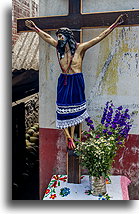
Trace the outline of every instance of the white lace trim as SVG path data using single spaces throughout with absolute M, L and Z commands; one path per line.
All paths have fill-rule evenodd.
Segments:
M 56 120 L 56 127 L 60 129 L 61 129 L 73 126 L 78 124 L 82 122 L 83 122 L 84 119 L 90 116 L 88 115 L 87 111 L 87 109 L 83 114 L 77 117 L 72 119 L 62 120 Z
M 56 112 L 60 114 L 74 113 L 81 111 L 85 109 L 86 109 L 86 103 L 77 107 L 72 108 L 68 107 L 67 108 L 63 107 L 65 108 L 60 108 L 57 106 Z

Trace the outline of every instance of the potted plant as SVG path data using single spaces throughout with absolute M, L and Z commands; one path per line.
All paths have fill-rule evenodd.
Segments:
M 106 103 L 101 120 L 101 121 L 94 126 L 93 122 L 89 116 L 86 120 L 88 126 L 90 130 L 82 132 L 82 138 L 80 142 L 79 139 L 76 143 L 76 148 L 75 150 L 76 154 L 80 156 L 80 161 L 83 166 L 88 169 L 90 183 L 90 187 L 93 195 L 106 194 L 106 184 L 105 179 L 109 176 L 113 161 L 116 154 L 119 148 L 119 147 L 123 147 L 125 143 L 125 139 L 127 138 L 130 128 L 131 130 L 133 120 L 132 119 L 128 109 L 124 110 L 122 106 L 117 107 L 116 109 L 112 102 L 112 101 Z M 93 177 L 93 182 L 91 181 Z

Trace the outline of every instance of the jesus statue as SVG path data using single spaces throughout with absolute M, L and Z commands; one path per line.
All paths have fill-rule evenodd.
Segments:
M 80 126 L 82 122 L 89 116 L 87 112 L 86 105 L 85 92 L 85 88 L 84 79 L 82 71 L 82 64 L 84 56 L 87 50 L 95 45 L 102 40 L 112 32 L 118 25 L 122 24 L 127 16 L 126 14 L 119 16 L 114 23 L 95 38 L 94 38 L 89 41 L 81 43 L 77 43 L 71 30 L 67 28 L 61 28 L 56 31 L 57 41 L 53 38 L 47 33 L 37 27 L 33 21 L 29 20 L 25 21 L 26 26 L 37 33 L 42 39 L 51 45 L 56 48 L 59 63 L 62 71 L 58 79 L 57 91 L 56 112 L 57 116 L 56 121 L 56 127 L 60 129 L 64 129 L 65 134 L 67 138 L 67 145 L 68 149 L 75 149 L 74 136 L 75 127 L 78 123 Z

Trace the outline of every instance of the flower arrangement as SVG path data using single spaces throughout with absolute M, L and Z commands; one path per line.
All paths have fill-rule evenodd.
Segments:
M 82 165 L 86 168 L 87 168 L 90 176 L 98 177 L 102 176 L 106 178 L 109 174 L 114 158 L 119 147 L 123 147 L 125 143 L 125 139 L 126 139 L 130 130 L 131 129 L 133 120 L 131 119 L 131 115 L 129 114 L 129 110 L 127 109 L 124 110 L 122 106 L 117 107 L 116 109 L 112 102 L 112 101 L 108 102 L 107 102 L 102 115 L 101 122 L 99 123 L 94 127 L 94 126 L 93 122 L 89 116 L 86 120 L 88 127 L 89 125 L 89 130 L 87 131 L 83 131 L 81 141 L 78 140 L 76 143 L 76 148 L 75 150 L 76 154 L 80 156 L 80 160 Z

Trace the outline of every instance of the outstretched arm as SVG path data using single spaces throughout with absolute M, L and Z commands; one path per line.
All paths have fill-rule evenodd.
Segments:
M 33 30 L 45 41 L 51 45 L 55 47 L 57 46 L 57 41 L 54 39 L 48 34 L 42 30 L 37 27 L 34 22 L 30 20 L 26 20 L 25 23 L 25 25 L 29 28 Z
M 100 35 L 93 39 L 89 41 L 82 43 L 81 44 L 82 50 L 85 51 L 96 44 L 102 40 L 107 36 L 119 25 L 123 23 L 127 16 L 125 13 L 124 15 L 120 15 L 112 25 L 100 34 Z

